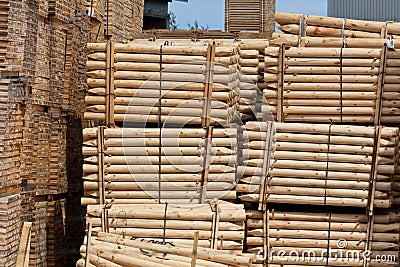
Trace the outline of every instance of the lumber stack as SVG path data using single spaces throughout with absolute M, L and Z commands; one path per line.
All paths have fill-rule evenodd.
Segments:
M 105 264 L 115 266 L 176 266 L 187 266 L 191 265 L 200 266 L 252 266 L 253 255 L 236 252 L 218 251 L 203 247 L 195 248 L 192 243 L 186 246 L 177 244 L 173 242 L 164 243 L 142 238 L 138 239 L 128 239 L 118 235 L 106 233 L 99 233 L 98 236 L 88 237 L 85 243 L 81 248 L 82 259 L 78 261 L 77 266 L 87 266 L 85 263 L 89 264 L 88 266 L 95 266 L 99 264 Z M 196 255 L 193 255 L 193 251 L 196 251 Z
M 0 26 L 2 30 L 0 41 L 2 47 L 0 65 L 1 76 L 0 81 L 0 111 L 2 115 L 0 121 L 0 197 L 7 197 L 20 193 L 21 208 L 14 210 L 21 221 L 32 221 L 34 226 L 34 238 L 31 251 L 31 266 L 45 266 L 47 259 L 46 252 L 47 210 L 46 199 L 65 193 L 68 189 L 66 162 L 66 134 L 68 117 L 81 117 L 84 94 L 82 93 L 85 88 L 85 48 L 82 44 L 87 42 L 83 33 L 87 31 L 85 22 L 87 18 L 84 12 L 83 1 L 67 1 L 63 0 L 51 1 L 3 0 L 0 4 L 2 9 Z M 64 84 L 68 76 L 77 83 Z M 7 218 L 8 214 L 0 214 L 1 221 Z M 56 252 L 64 257 L 68 250 Z M 68 36 L 73 23 L 75 31 Z M 76 74 L 70 75 L 71 64 Z M 78 89 L 82 89 L 80 97 L 76 97 Z M 74 40 L 68 40 L 72 34 L 76 35 Z M 15 239 L 19 236 L 20 229 L 17 229 Z M 80 42 L 80 46 L 71 44 Z M 3 253 L 0 260 L 4 261 Z
M 46 266 L 47 254 L 47 201 L 39 201 L 35 202 L 33 211 L 32 216 L 32 220 L 33 224 L 31 238 L 31 244 L 29 260 L 29 266 Z
M 64 266 L 68 263 L 65 257 L 65 251 L 67 248 L 66 239 L 65 218 L 65 208 L 66 198 L 47 202 L 47 248 L 47 257 L 46 262 L 48 267 L 53 266 L 55 267 L 60 266 Z
M 275 17 L 276 22 L 280 24 L 279 28 L 282 32 L 292 34 L 304 36 L 331 37 L 361 38 L 374 39 L 384 39 L 390 36 L 397 39 L 400 34 L 400 23 L 396 22 L 386 22 L 368 21 L 349 19 L 309 15 L 295 14 L 276 12 Z
M 263 89 L 264 83 L 264 53 L 265 49 L 270 43 L 266 40 L 253 40 L 248 39 L 239 41 L 239 70 L 241 75 L 240 80 L 240 111 L 247 116 L 249 120 L 254 120 L 257 114 L 261 112 L 262 101 L 263 101 L 260 88 Z M 246 119 L 246 117 L 242 116 L 242 120 Z
M 195 231 L 199 231 L 198 244 L 199 247 L 218 249 L 218 251 L 242 251 L 242 246 L 244 238 L 244 229 L 245 213 L 243 205 L 234 204 L 222 201 L 216 201 L 209 204 L 185 205 L 161 204 L 114 204 L 105 206 L 101 205 L 89 205 L 87 208 L 87 221 L 92 223 L 94 236 L 103 230 L 105 225 L 109 233 L 121 235 L 136 239 L 148 238 L 162 242 L 171 242 L 179 246 L 192 246 Z M 103 219 L 107 223 L 101 223 Z
M 273 18 L 275 11 L 275 1 L 263 0 L 252 0 L 246 1 L 246 5 L 244 7 L 243 2 L 236 0 L 225 0 L 225 31 L 230 32 L 236 32 L 247 31 L 263 33 L 270 35 L 274 31 Z
M 211 147 L 208 147 L 207 134 L 206 129 L 184 128 L 105 128 L 99 128 L 86 128 L 83 132 L 84 141 L 83 146 L 84 163 L 83 167 L 85 196 L 82 200 L 82 204 L 109 203 L 113 202 L 118 204 L 167 202 L 172 203 L 197 203 L 201 200 L 210 200 L 217 198 L 233 201 L 237 197 L 234 189 L 236 182 L 237 143 L 237 128 L 216 128 L 212 130 Z
M 242 128 L 242 139 L 240 145 L 242 148 L 242 153 L 240 161 L 238 164 L 238 174 L 240 181 L 236 186 L 236 190 L 240 198 L 242 194 L 250 194 L 260 189 L 260 188 L 268 173 L 274 150 L 274 144 L 275 128 L 273 122 L 267 123 L 252 121 L 248 121 Z M 252 161 L 259 161 L 259 160 L 263 161 L 259 170 L 247 164 Z
M 91 35 L 90 40 L 93 42 L 101 42 L 112 36 L 113 40 L 118 42 L 127 41 L 141 36 L 143 25 L 144 4 L 144 0 L 110 0 L 106 1 L 102 0 L 86 0 L 86 11 L 90 18 L 90 29 Z
M 275 123 L 276 133 L 274 137 L 275 149 L 267 178 L 264 187 L 253 188 L 253 193 L 240 196 L 243 201 L 257 202 L 264 198 L 266 202 L 273 203 L 320 205 L 337 206 L 366 207 L 370 198 L 369 191 L 371 175 L 371 167 L 376 165 L 377 173 L 376 190 L 374 196 L 376 208 L 389 208 L 391 204 L 391 179 L 397 170 L 398 154 L 398 128 L 382 127 L 377 140 L 375 127 L 356 126 L 322 125 L 305 124 Z M 262 173 L 266 161 L 261 157 L 257 159 L 244 160 L 245 167 L 242 172 L 246 175 L 258 175 Z M 262 149 L 265 145 L 264 136 L 260 134 L 258 141 L 251 141 L 249 145 Z M 374 147 L 379 149 L 377 156 L 373 156 Z M 260 191 L 264 192 L 265 196 L 260 196 Z
M 0 240 L 0 262 L 1 266 L 9 267 L 15 265 L 17 256 L 19 240 L 19 235 L 21 223 L 19 214 L 21 208 L 20 197 L 17 193 L 16 195 L 5 196 L 0 198 L 0 223 L 1 227 Z
M 267 220 L 263 219 L 263 213 L 259 211 L 247 211 L 247 243 L 249 251 L 256 252 L 263 251 L 264 237 L 267 241 L 269 254 L 269 263 L 273 266 L 304 266 L 312 263 L 319 266 L 324 266 L 328 262 L 329 266 L 363 266 L 363 253 L 369 244 L 371 249 L 369 266 L 382 266 L 382 262 L 377 261 L 377 255 L 399 258 L 399 224 L 394 213 L 375 214 L 373 226 L 374 232 L 371 241 L 367 239 L 368 217 L 362 214 L 318 213 L 285 211 L 267 210 L 268 216 Z M 391 260 L 384 263 L 385 266 L 396 266 L 396 261 Z M 267 225 L 268 234 L 263 236 L 263 224 Z M 327 249 L 331 249 L 331 257 L 327 260 L 326 253 Z M 277 254 L 282 250 L 286 254 Z M 304 254 L 312 252 L 316 254 Z M 263 266 L 259 260 L 259 266 Z
M 161 46 L 154 44 L 143 45 L 138 43 L 122 44 L 117 43 L 113 44 L 114 53 L 108 53 L 113 59 L 114 71 L 111 71 L 109 81 L 114 84 L 110 87 L 106 86 L 106 52 L 107 44 L 87 44 L 90 52 L 87 67 L 88 82 L 89 90 L 85 100 L 87 106 L 84 119 L 100 121 L 106 121 L 106 113 L 107 99 L 111 98 L 109 113 L 116 122 L 137 122 L 187 124 L 201 124 L 203 108 L 203 102 L 202 98 L 206 96 L 205 87 L 206 79 L 210 70 L 207 66 L 207 55 L 208 47 L 200 45 L 189 46 L 185 45 L 169 46 Z M 225 124 L 239 117 L 237 108 L 239 79 L 236 68 L 233 64 L 236 51 L 235 46 L 217 46 L 215 50 L 215 62 L 219 64 L 212 65 L 213 72 L 212 81 L 207 80 L 212 86 L 212 92 L 208 97 L 211 108 L 210 120 L 212 124 Z M 107 92 L 107 88 L 116 87 L 111 94 Z
M 398 51 L 389 51 L 385 49 L 349 48 L 296 48 L 270 47 L 266 49 L 265 68 L 265 77 L 266 87 L 264 95 L 270 105 L 271 110 L 279 121 L 294 122 L 328 122 L 331 118 L 333 122 L 372 124 L 381 113 L 381 122 L 386 125 L 394 125 L 399 122 L 397 104 L 397 88 L 398 76 L 396 67 L 399 56 Z

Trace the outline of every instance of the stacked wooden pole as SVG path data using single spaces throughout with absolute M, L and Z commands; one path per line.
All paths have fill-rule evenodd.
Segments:
M 154 203 L 158 201 L 172 203 L 198 203 L 202 186 L 202 173 L 203 169 L 209 169 L 206 198 L 210 200 L 221 197 L 227 200 L 234 200 L 236 196 L 234 189 L 236 182 L 237 142 L 237 132 L 236 128 L 216 129 L 212 131 L 212 143 L 209 153 L 211 157 L 208 164 L 204 165 L 207 152 L 206 143 L 206 130 L 202 129 L 180 128 L 147 129 L 135 128 L 123 128 L 106 129 L 98 128 L 88 128 L 84 130 L 84 145 L 83 150 L 84 160 L 83 164 L 85 196 L 82 200 L 83 204 L 103 203 L 98 191 L 104 190 L 104 198 L 106 202 L 125 203 Z
M 103 121 L 106 115 L 106 55 L 110 56 L 113 66 L 112 76 L 111 80 L 116 88 L 114 92 L 113 103 L 110 113 L 112 113 L 116 122 L 137 122 L 158 123 L 159 119 L 164 123 L 187 124 L 201 124 L 201 120 L 204 92 L 204 84 L 205 80 L 207 47 L 199 45 L 191 46 L 172 46 L 146 45 L 134 43 L 130 44 L 113 44 L 113 52 L 106 53 L 106 44 L 88 44 L 90 52 L 87 64 L 88 76 L 89 94 L 86 98 L 87 108 L 85 114 L 85 119 Z M 224 64 L 229 67 L 217 64 L 213 65 L 213 80 L 211 100 L 211 118 L 212 124 L 222 124 L 234 120 L 238 115 L 236 104 L 238 100 L 238 73 L 232 64 L 235 53 L 235 47 L 216 47 L 215 62 Z M 157 116 L 161 111 L 161 117 Z
M 385 22 L 367 21 L 319 16 L 311 15 L 291 14 L 287 13 L 277 12 L 275 16 L 276 22 L 280 24 L 279 29 L 285 33 L 296 34 L 300 34 L 305 36 L 332 37 L 361 38 L 378 39 L 392 36 L 396 39 L 400 33 L 400 23 L 396 22 Z
M 274 136 L 275 148 L 265 186 L 265 201 L 272 203 L 277 203 L 338 206 L 365 207 L 368 205 L 370 183 L 372 166 L 377 165 L 377 176 L 375 197 L 375 206 L 379 208 L 389 208 L 391 204 L 391 184 L 393 175 L 397 172 L 398 150 L 399 146 L 398 139 L 398 128 L 392 128 L 382 127 L 380 137 L 375 141 L 375 127 L 352 126 L 276 123 L 276 135 Z M 258 158 L 244 161 L 245 166 L 242 172 L 246 175 L 260 175 L 265 161 L 258 152 Z M 264 149 L 266 135 L 261 132 L 258 136 L 254 135 L 257 141 L 250 141 L 247 146 L 260 149 Z M 261 200 L 260 191 L 264 188 L 253 188 L 254 193 L 240 196 L 243 201 L 257 202 Z M 374 156 L 374 148 L 378 147 L 377 159 Z M 258 124 L 266 127 L 262 122 Z
M 197 247 L 196 241 L 191 242 L 186 246 L 170 242 L 165 243 L 143 238 L 137 239 L 128 239 L 118 235 L 103 233 L 99 233 L 99 235 L 92 237 L 88 236 L 84 244 L 81 248 L 82 259 L 78 261 L 77 266 L 94 266 L 106 264 L 108 266 L 170 266 L 229 266 L 252 266 L 253 255 L 236 252 L 235 253 L 218 250 L 218 251 L 202 247 Z
M 244 238 L 244 230 L 245 212 L 243 206 L 222 201 L 216 201 L 209 204 L 193 205 L 153 204 L 113 204 L 108 206 L 96 205 L 89 205 L 87 208 L 87 221 L 93 224 L 93 234 L 103 231 L 133 238 L 149 238 L 164 242 L 172 242 L 177 245 L 189 246 L 192 244 L 195 230 L 199 232 L 199 241 L 198 246 L 222 250 L 232 250 L 241 251 Z
M 399 259 L 399 223 L 396 223 L 397 218 L 393 212 L 374 216 L 374 233 L 370 242 L 372 246 L 371 253 L 367 255 L 363 253 L 367 242 L 368 217 L 364 215 L 329 213 L 321 213 L 299 212 L 268 210 L 268 222 L 267 220 L 269 251 L 269 263 L 273 266 L 277 265 L 288 266 L 299 265 L 303 266 L 311 264 L 321 266 L 328 264 L 332 266 L 363 266 L 363 254 L 370 259 L 369 266 L 395 266 L 396 262 L 392 259 Z M 263 251 L 263 235 L 262 230 L 264 222 L 263 213 L 259 211 L 247 211 L 247 244 L 249 251 L 256 252 Z M 391 259 L 384 263 L 379 261 L 384 256 Z M 328 248 L 331 258 L 326 258 Z M 257 260 L 260 264 L 263 255 Z
M 400 54 L 396 51 L 390 51 L 386 49 L 336 48 L 297 48 L 291 47 L 286 49 L 282 47 L 270 47 L 266 49 L 266 64 L 265 77 L 266 87 L 264 95 L 270 105 L 272 111 L 279 120 L 289 122 L 327 122 L 331 119 L 336 122 L 371 124 L 375 121 L 375 117 L 378 113 L 382 114 L 382 123 L 394 125 L 399 122 L 397 104 L 397 87 L 398 77 L 396 66 Z

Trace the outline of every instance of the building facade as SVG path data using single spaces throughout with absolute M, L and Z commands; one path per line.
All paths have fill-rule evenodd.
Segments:
M 328 0 L 328 16 L 355 19 L 375 21 L 400 21 L 400 0 Z

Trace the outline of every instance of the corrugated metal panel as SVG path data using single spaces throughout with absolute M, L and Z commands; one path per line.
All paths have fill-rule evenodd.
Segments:
M 377 21 L 400 21 L 400 0 L 328 0 L 328 16 L 345 18 L 366 20 Z

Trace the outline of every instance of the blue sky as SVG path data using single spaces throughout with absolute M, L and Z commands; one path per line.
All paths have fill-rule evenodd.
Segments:
M 208 25 L 210 29 L 216 29 L 223 30 L 224 26 L 224 0 L 189 0 L 189 3 L 174 1 L 170 4 L 170 10 L 176 15 L 179 28 L 183 29 L 188 28 L 188 23 L 192 24 L 197 19 L 200 25 L 204 26 Z M 323 15 L 327 15 L 327 0 L 277 0 L 276 10 L 280 12 L 285 12 L 306 14 Z M 244 4 L 247 0 L 242 0 Z

